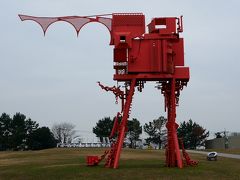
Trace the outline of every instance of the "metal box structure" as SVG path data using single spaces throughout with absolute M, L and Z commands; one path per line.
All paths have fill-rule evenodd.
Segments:
M 96 165 L 107 156 L 105 166 L 112 168 L 117 168 L 119 163 L 120 155 L 126 130 L 133 97 L 136 87 L 140 92 L 144 88 L 144 84 L 148 81 L 154 81 L 158 83 L 158 88 L 164 96 L 165 100 L 165 109 L 167 112 L 167 119 L 168 141 L 166 149 L 166 166 L 183 168 L 183 161 L 180 153 L 177 132 L 178 126 L 176 122 L 176 107 L 178 104 L 180 92 L 189 80 L 189 67 L 184 67 L 184 42 L 180 35 L 183 30 L 182 21 L 182 17 L 178 18 L 174 17 L 163 17 L 153 18 L 148 25 L 148 32 L 145 31 L 145 16 L 141 13 L 112 13 L 114 14 L 87 16 L 48 17 L 36 17 L 20 15 L 21 20 L 32 20 L 40 24 L 45 34 L 48 27 L 55 22 L 62 21 L 69 23 L 75 27 L 77 34 L 85 24 L 92 22 L 99 22 L 107 27 L 111 35 L 111 40 L 110 45 L 114 46 L 113 53 L 113 59 L 115 72 L 113 79 L 118 82 L 124 82 L 125 85 L 123 89 L 115 86 L 111 87 L 104 86 L 99 82 L 100 87 L 107 91 L 111 91 L 122 101 L 121 111 L 117 113 L 113 128 L 110 137 L 112 144 L 110 150 L 105 152 L 101 159 L 94 156 L 88 156 L 87 161 L 89 165 Z M 183 156 L 188 159 L 187 164 L 192 165 L 197 163 L 190 160 L 185 150 Z M 121 115 L 121 121 L 118 120 Z

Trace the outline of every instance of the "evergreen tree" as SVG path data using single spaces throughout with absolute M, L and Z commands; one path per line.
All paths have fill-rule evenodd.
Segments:
M 23 149 L 26 144 L 26 136 L 27 136 L 26 132 L 26 128 L 25 124 L 26 116 L 20 113 L 16 113 L 13 117 L 11 124 L 11 131 L 10 142 L 11 148 L 16 149 Z
M 205 143 L 206 139 L 209 135 L 209 131 L 208 131 L 198 124 L 194 122 L 191 119 L 187 122 L 185 122 L 185 121 L 181 123 L 177 131 L 178 133 L 178 137 L 182 138 L 183 140 L 184 147 L 187 149 L 196 149 L 196 147 L 201 146 L 203 146 Z
M 127 136 L 130 142 L 130 148 L 136 148 L 136 143 L 139 139 L 141 133 L 142 135 L 142 126 L 140 126 L 140 122 L 135 118 L 132 118 L 134 119 L 128 121 L 128 129 Z
M 29 136 L 29 149 L 35 150 L 39 150 L 44 149 L 56 147 L 56 145 L 57 141 L 55 139 L 53 134 L 48 127 L 41 127 L 32 132 Z
M 106 143 L 107 141 L 107 140 L 112 130 L 113 126 L 113 120 L 109 117 L 103 117 L 105 118 L 101 119 L 97 122 L 95 127 L 93 127 L 93 133 L 96 134 L 97 137 L 99 137 L 101 142 L 103 142 L 105 140 Z
M 10 148 L 10 138 L 12 134 L 11 130 L 11 126 L 12 120 L 9 115 L 8 115 L 5 113 L 3 113 L 0 118 L 0 150 L 5 150 Z

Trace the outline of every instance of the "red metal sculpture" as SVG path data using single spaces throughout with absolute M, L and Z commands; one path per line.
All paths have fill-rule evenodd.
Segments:
M 127 131 L 127 124 L 131 108 L 135 87 L 140 91 L 144 88 L 144 83 L 148 81 L 154 81 L 159 83 L 158 88 L 164 96 L 165 100 L 165 109 L 167 112 L 167 119 L 168 141 L 166 149 L 166 166 L 183 168 L 183 161 L 180 152 L 178 139 L 176 131 L 178 127 L 176 123 L 176 107 L 178 103 L 180 92 L 189 80 L 189 67 L 184 67 L 184 48 L 183 39 L 178 35 L 183 31 L 182 18 L 169 17 L 153 18 L 148 25 L 148 32 L 145 32 L 145 16 L 141 13 L 115 13 L 114 14 L 87 16 L 48 17 L 36 17 L 19 15 L 22 21 L 27 20 L 33 20 L 40 24 L 45 34 L 48 27 L 55 22 L 62 21 L 70 23 L 76 30 L 77 34 L 84 25 L 90 22 L 97 22 L 101 23 L 107 27 L 111 35 L 110 45 L 114 46 L 113 58 L 115 73 L 113 79 L 118 82 L 125 82 L 125 88 L 123 91 L 118 87 L 105 87 L 99 82 L 100 87 L 107 91 L 112 91 L 117 97 L 121 99 L 122 107 L 121 111 L 117 114 L 110 137 L 112 144 L 110 150 L 105 152 L 99 159 L 97 156 L 88 156 L 87 161 L 88 165 L 96 165 L 107 156 L 105 167 L 117 168 L 119 163 L 120 155 L 126 131 Z M 190 163 L 189 157 L 184 150 L 184 155 Z M 105 16 L 113 16 L 108 18 Z

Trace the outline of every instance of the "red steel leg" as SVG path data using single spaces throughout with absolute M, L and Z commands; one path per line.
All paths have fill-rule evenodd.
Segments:
M 170 87 L 168 90 L 168 94 L 166 98 L 167 98 L 168 104 L 167 102 L 168 116 L 167 128 L 168 130 L 168 142 L 166 162 L 168 167 L 173 167 L 177 166 L 182 169 L 183 165 L 180 153 L 178 141 L 176 128 L 177 128 L 175 121 L 176 115 L 176 102 L 175 85 L 175 81 L 174 77 L 171 81 Z
M 133 79 L 131 82 L 130 89 L 128 93 L 124 108 L 123 113 L 123 115 L 120 127 L 119 133 L 116 150 L 116 155 L 115 153 L 113 168 L 118 168 L 120 156 L 121 151 L 125 135 L 126 128 L 127 124 L 127 119 L 128 121 L 130 106 L 131 108 L 132 99 L 134 92 L 136 83 L 136 79 Z

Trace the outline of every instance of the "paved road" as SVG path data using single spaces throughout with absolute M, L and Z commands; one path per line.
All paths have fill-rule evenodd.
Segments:
M 218 156 L 223 157 L 229 158 L 240 159 L 240 155 L 234 154 L 220 153 L 218 153 Z M 187 150 L 187 152 L 194 153 L 202 154 L 206 155 L 210 152 L 201 151 L 191 150 Z

